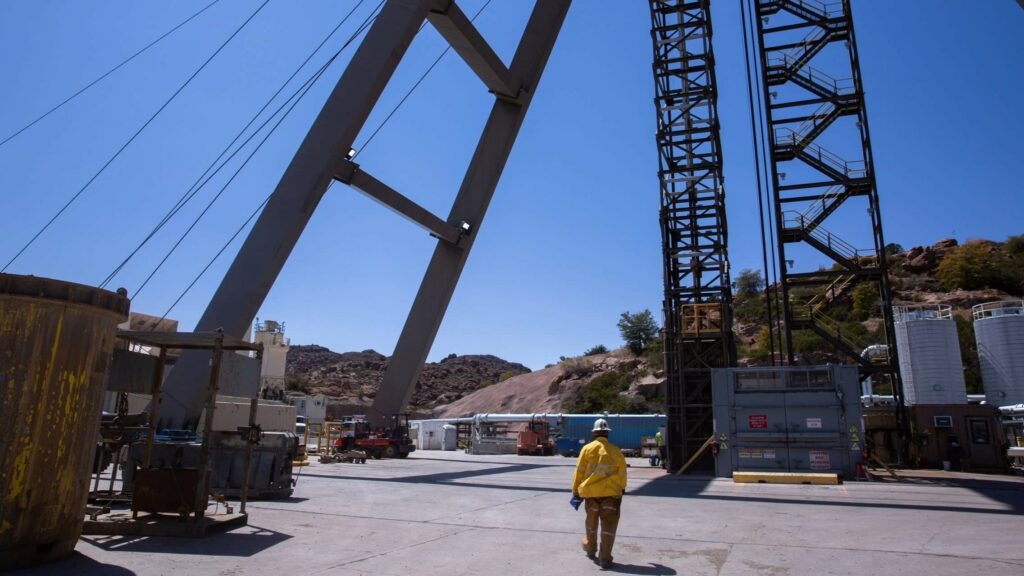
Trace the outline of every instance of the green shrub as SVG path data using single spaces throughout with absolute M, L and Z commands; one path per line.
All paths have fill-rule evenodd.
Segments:
M 854 287 L 852 294 L 852 319 L 863 321 L 879 315 L 880 296 L 877 287 L 872 283 L 863 283 Z
M 594 366 L 590 361 L 580 358 L 567 358 L 563 357 L 563 360 L 559 363 L 563 371 L 562 380 L 576 378 L 580 378 L 588 376 L 594 372 Z
M 944 289 L 951 290 L 956 289 L 975 290 L 993 288 L 1017 294 L 1020 289 L 1021 270 L 1000 246 L 993 242 L 977 240 L 972 240 L 949 251 L 939 264 L 936 273 Z
M 605 354 L 609 352 L 606 346 L 599 344 L 587 350 L 582 354 L 585 356 L 590 356 L 600 354 Z
M 286 379 L 286 390 L 304 392 L 313 387 L 313 383 L 304 377 L 296 376 L 288 376 Z
M 581 387 L 567 407 L 567 412 L 578 413 L 593 413 L 608 412 L 623 413 L 627 409 L 628 399 L 620 394 L 628 388 L 629 383 L 623 375 L 616 371 L 601 374 L 595 377 L 589 382 Z

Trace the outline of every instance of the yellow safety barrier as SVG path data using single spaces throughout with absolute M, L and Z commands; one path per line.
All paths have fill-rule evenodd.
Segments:
M 733 473 L 733 479 L 735 483 L 757 483 L 790 484 L 838 485 L 840 482 L 837 474 L 831 473 L 802 473 L 780 472 L 743 472 L 737 471 Z

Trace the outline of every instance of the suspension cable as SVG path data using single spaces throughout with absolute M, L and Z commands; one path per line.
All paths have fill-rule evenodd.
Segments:
M 0 147 L 12 140 L 24 132 L 103 80 L 181 28 L 219 2 L 221 0 L 214 0 L 157 38 L 78 90 L 27 124 L 18 129 L 0 141 Z
M 768 247 L 766 243 L 764 200 L 762 195 L 761 158 L 755 116 L 754 94 L 753 81 L 748 40 L 748 19 L 746 13 L 745 0 L 739 0 L 743 33 L 744 58 L 746 66 L 748 98 L 750 110 L 750 120 L 755 168 L 760 230 L 761 236 L 761 247 L 765 278 L 765 301 L 767 306 L 769 347 L 772 366 L 776 365 L 775 352 L 775 340 L 774 336 L 775 328 L 773 321 L 773 306 L 770 287 L 768 256 Z
M 257 9 L 249 15 L 246 19 L 175 91 L 143 124 L 61 208 L 50 219 L 3 267 L 0 272 L 4 272 L 15 261 L 56 221 L 123 152 L 198 75 L 256 16 L 267 4 L 270 0 L 264 0 Z
M 188 228 L 181 236 L 135 292 L 132 296 L 133 300 L 149 282 L 190 233 L 209 209 L 267 140 L 271 136 L 317 81 L 345 49 L 365 30 L 375 21 L 385 0 L 381 0 L 376 7 L 360 26 L 349 38 L 320 68 L 316 73 L 304 82 L 302 86 L 272 115 L 270 120 L 291 100 L 291 104 L 257 146 L 249 154 L 246 159 Z M 270 194 L 256 210 L 217 253 L 179 296 L 165 314 L 163 318 L 173 309 L 237 236 L 248 223 L 270 198 Z
M 756 106 L 762 151 L 762 164 L 765 205 L 770 209 L 780 209 L 775 205 L 771 195 L 771 179 L 769 173 L 769 150 L 770 142 L 766 133 L 767 120 L 762 116 L 769 103 L 764 100 L 766 91 L 761 79 L 757 72 L 763 72 L 761 62 L 755 60 L 754 68 L 756 85 L 755 96 L 757 100 Z M 788 336 L 790 328 L 784 316 L 782 299 L 784 298 L 779 282 L 780 274 L 786 272 L 776 267 L 784 265 L 778 260 L 782 256 L 781 251 L 775 253 L 775 257 L 770 259 L 773 278 L 773 283 L 777 286 L 773 293 L 775 305 L 776 321 L 780 324 L 777 328 L 780 356 L 789 353 L 783 349 L 784 343 L 788 346 L 789 338 L 783 338 L 784 334 Z M 776 219 L 770 215 L 767 219 L 770 244 L 773 250 L 779 250 L 779 245 L 776 241 L 776 234 L 782 232 L 776 230 Z M 751 41 L 752 45 L 756 28 L 755 17 L 755 5 L 751 1 L 749 18 Z
M 255 136 L 270 119 L 257 129 L 252 136 L 240 145 L 218 166 L 217 165 L 245 133 L 260 117 L 299 73 L 349 19 L 365 0 L 359 0 L 353 7 L 279 87 L 276 91 L 237 133 L 233 139 L 207 167 L 202 173 L 144 238 L 108 275 L 98 287 L 106 287 L 129 262 L 189 201 L 217 174 L 241 151 L 245 144 Z

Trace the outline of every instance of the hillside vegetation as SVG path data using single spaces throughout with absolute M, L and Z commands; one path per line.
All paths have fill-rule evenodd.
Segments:
M 450 356 L 437 363 L 425 365 L 412 400 L 411 411 L 431 411 L 439 417 L 463 416 L 481 412 L 584 412 L 641 413 L 662 411 L 663 357 L 655 316 L 646 311 L 622 314 L 617 323 L 626 347 L 612 351 L 600 344 L 576 356 L 561 356 L 558 362 L 532 373 L 524 366 L 489 355 Z M 979 303 L 1020 297 L 1024 292 L 1024 236 L 1013 236 L 1003 242 L 972 240 L 960 245 L 954 240 L 943 240 L 931 246 L 918 246 L 905 250 L 894 243 L 887 247 L 895 305 L 948 304 L 954 308 L 968 389 L 972 394 L 982 391 L 970 307 Z M 387 366 L 388 358 L 374 351 L 336 353 L 320 346 L 293 346 L 288 358 L 289 389 L 327 394 L 336 410 L 361 411 L 371 404 Z M 770 364 L 767 300 L 775 295 L 775 288 L 766 289 L 761 273 L 745 270 L 734 277 L 735 331 L 741 367 Z M 866 345 L 884 342 L 879 294 L 868 285 L 858 285 L 839 294 L 828 306 L 827 314 L 853 341 Z M 798 363 L 811 364 L 848 362 L 833 351 L 831 345 L 809 331 L 797 331 L 793 338 L 793 350 Z M 792 290 L 793 301 L 806 302 L 817 294 L 812 287 Z

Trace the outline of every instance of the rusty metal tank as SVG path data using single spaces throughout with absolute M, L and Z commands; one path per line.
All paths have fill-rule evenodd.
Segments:
M 129 301 L 124 295 L 78 284 L 38 277 L 0 274 L 0 570 L 46 562 L 65 556 L 73 550 L 82 530 L 106 376 L 119 323 L 127 319 Z

